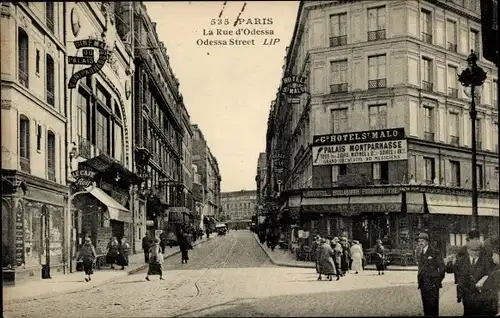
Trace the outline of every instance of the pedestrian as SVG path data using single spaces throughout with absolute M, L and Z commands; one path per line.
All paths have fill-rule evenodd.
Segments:
M 350 249 L 350 253 L 352 260 L 352 270 L 355 271 L 355 274 L 359 274 L 358 273 L 363 271 L 363 251 L 359 243 L 359 241 L 353 239 L 352 243 L 353 243 Z
M 187 264 L 187 263 L 189 259 L 188 252 L 188 251 L 193 248 L 185 232 L 181 229 L 178 234 L 177 236 L 179 241 L 179 246 L 181 253 L 181 264 Z
M 312 257 L 315 263 L 316 272 L 319 274 L 319 264 L 318 266 L 319 258 L 319 248 L 321 244 L 321 239 L 319 235 L 314 236 L 314 240 L 311 246 Z
M 340 245 L 342 246 L 341 263 L 341 268 L 342 272 L 345 276 L 349 271 L 350 259 L 350 245 L 349 245 L 347 237 L 342 237 L 340 241 Z
M 122 237 L 119 247 L 119 252 L 117 261 L 117 265 L 121 266 L 121 270 L 124 270 L 126 265 L 127 267 L 129 264 L 130 245 L 127 241 L 126 238 Z
M 337 273 L 337 277 L 341 277 L 344 276 L 344 275 L 341 269 L 342 246 L 340 245 L 338 237 L 334 237 L 331 241 L 331 246 L 334 251 L 334 259 L 333 257 L 335 268 Z
M 378 275 L 384 275 L 384 271 L 386 267 L 386 251 L 380 239 L 376 240 L 375 254 L 375 258 L 376 268 L 378 272 Z
M 149 278 L 150 275 L 158 275 L 160 276 L 160 280 L 164 280 L 162 270 L 163 259 L 163 255 L 161 252 L 161 247 L 159 246 L 160 240 L 159 238 L 155 238 L 149 252 L 149 266 L 146 278 L 147 281 L 151 280 Z
M 143 237 L 142 242 L 142 248 L 144 253 L 144 257 L 145 263 L 148 263 L 149 261 L 149 250 L 153 242 L 148 234 L 147 234 Z
M 119 252 L 119 243 L 116 237 L 113 236 L 110 240 L 107 246 L 107 256 L 106 254 L 107 263 L 110 264 L 110 268 L 114 270 L 114 264 L 116 264 Z
M 488 297 L 475 285 L 481 285 L 480 281 L 490 274 L 493 270 L 495 265 L 491 256 L 484 247 L 481 242 L 479 230 L 472 230 L 467 234 L 466 245 L 457 252 L 456 256 L 447 261 L 447 271 L 455 273 L 455 282 L 457 285 L 457 301 L 463 303 L 464 312 L 464 316 L 479 316 L 486 315 L 485 310 L 488 306 Z
M 161 232 L 160 237 L 160 244 L 162 255 L 163 253 L 164 255 L 167 244 L 167 229 L 165 229 Z
M 78 260 L 82 260 L 84 272 L 86 277 L 85 276 L 85 281 L 88 282 L 91 280 L 91 276 L 93 273 L 93 268 L 94 268 L 97 255 L 94 247 L 89 237 L 86 237 L 84 243 L 81 247 L 77 258 Z
M 492 257 L 492 260 L 495 265 L 494 269 L 490 272 L 488 276 L 481 280 L 476 285 L 481 292 L 485 295 L 486 303 L 485 310 L 485 314 L 491 316 L 500 315 L 500 260 L 499 256 L 500 252 L 500 244 L 498 236 L 486 240 L 484 243 L 485 248 Z
M 319 256 L 318 262 L 319 274 L 317 280 L 322 280 L 322 275 L 326 275 L 328 280 L 332 282 L 332 275 L 336 275 L 338 281 L 340 278 L 335 269 L 334 259 L 334 251 L 326 239 L 322 238 L 320 242 L 318 257 Z
M 422 251 L 418 263 L 418 272 L 417 276 L 418 286 L 420 290 L 424 314 L 426 316 L 439 316 L 439 290 L 442 286 L 442 281 L 445 276 L 445 268 L 443 258 L 437 250 L 429 246 L 429 236 L 425 233 L 420 233 L 417 238 L 418 245 Z
M 210 230 L 208 226 L 207 225 L 206 232 L 206 238 L 208 239 L 210 236 Z

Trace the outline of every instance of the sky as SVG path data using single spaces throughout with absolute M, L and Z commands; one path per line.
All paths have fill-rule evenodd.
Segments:
M 265 139 L 268 117 L 271 101 L 275 99 L 281 78 L 286 48 L 290 43 L 298 8 L 298 1 L 275 2 L 269 1 L 247 2 L 244 11 L 240 16 L 245 22 L 234 27 L 233 24 L 245 3 L 229 1 L 223 6 L 224 2 L 186 2 L 145 2 L 150 19 L 158 24 L 156 28 L 160 40 L 165 43 L 171 66 L 180 83 L 180 90 L 193 124 L 198 124 L 204 135 L 213 154 L 217 159 L 222 179 L 221 188 L 222 192 L 256 188 L 255 179 L 258 155 L 265 150 Z M 254 45 L 197 45 L 198 39 L 207 40 L 254 40 Z M 272 31 L 273 35 L 217 35 L 217 29 L 228 32 L 246 28 L 250 30 Z M 272 18 L 272 24 L 260 25 L 255 24 L 255 18 Z M 217 19 L 223 7 L 222 21 L 223 25 L 211 25 L 211 19 Z M 264 38 L 268 43 L 273 39 L 280 39 L 273 45 L 264 45 Z M 231 24 L 224 25 L 226 17 Z M 208 35 L 211 30 L 215 35 Z

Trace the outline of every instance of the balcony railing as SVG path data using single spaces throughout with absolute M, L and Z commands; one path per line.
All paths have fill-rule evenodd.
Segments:
M 48 90 L 46 91 L 47 97 L 47 102 L 49 105 L 54 106 L 55 104 L 54 93 Z
M 383 88 L 387 87 L 387 82 L 385 78 L 381 79 L 369 80 L 368 83 L 368 89 L 372 89 Z
M 457 45 L 456 43 L 448 42 L 447 43 L 447 48 L 448 50 L 453 52 L 457 52 Z
M 21 85 L 27 88 L 29 88 L 29 80 L 28 73 L 23 70 L 19 69 L 19 81 Z
M 55 182 L 56 180 L 55 172 L 55 168 L 53 167 L 49 167 L 47 171 L 47 174 L 48 180 Z
M 333 94 L 347 92 L 348 90 L 348 83 L 343 83 L 339 84 L 331 84 L 330 87 L 330 93 Z
M 483 141 L 476 141 L 476 149 L 481 150 L 483 145 L 482 142 Z
M 432 34 L 427 33 L 423 32 L 422 31 L 421 37 L 422 35 L 422 41 L 428 43 L 428 44 L 432 44 L 432 38 L 433 40 Z
M 435 134 L 432 132 L 424 132 L 424 139 L 428 141 L 435 141 Z
M 433 83 L 431 82 L 426 81 L 422 81 L 422 90 L 430 92 L 434 91 L 433 90 Z
M 449 97 L 458 98 L 458 89 L 454 88 L 448 87 L 448 95 Z
M 31 159 L 27 158 L 20 157 L 20 165 L 21 171 L 28 173 L 31 173 L 30 168 L 30 160 Z
M 78 147 L 78 151 L 80 156 L 86 159 L 90 159 L 91 157 L 91 142 L 85 138 L 81 136 L 79 136 Z
M 450 144 L 455 146 L 459 146 L 459 137 L 457 136 L 450 136 Z
M 330 47 L 342 46 L 347 44 L 347 36 L 345 35 L 342 36 L 330 37 Z
M 381 30 L 369 31 L 367 33 L 368 37 L 368 41 L 375 41 L 382 40 L 386 39 L 386 30 L 384 29 L 379 29 Z

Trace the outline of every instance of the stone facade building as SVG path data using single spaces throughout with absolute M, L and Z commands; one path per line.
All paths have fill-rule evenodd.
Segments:
M 255 213 L 257 205 L 257 194 L 255 190 L 242 190 L 238 191 L 225 192 L 221 193 L 221 211 L 219 219 L 224 221 L 231 228 L 240 227 L 238 228 L 249 227 L 252 221 L 252 217 Z

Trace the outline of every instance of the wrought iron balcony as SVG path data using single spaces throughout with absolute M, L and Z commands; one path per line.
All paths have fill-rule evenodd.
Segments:
M 54 93 L 48 90 L 46 91 L 47 97 L 47 99 L 46 100 L 49 105 L 54 106 L 55 106 L 55 104 Z
M 447 48 L 448 50 L 453 52 L 457 52 L 457 45 L 456 43 L 448 42 L 447 43 Z
M 47 174 L 48 181 L 49 180 L 55 182 L 56 180 L 55 171 L 55 167 L 48 167 Z
M 19 69 L 19 81 L 21 85 L 27 88 L 29 88 L 29 80 L 28 73 L 23 70 Z
M 426 132 L 428 131 L 424 132 L 424 139 L 428 141 L 435 141 L 435 134 L 432 132 Z
M 450 144 L 455 146 L 459 146 L 459 137 L 457 136 L 450 136 Z
M 431 82 L 426 81 L 422 81 L 422 90 L 430 92 L 434 91 L 433 90 L 433 83 Z
M 448 87 L 448 95 L 449 97 L 458 98 L 458 89 L 454 88 Z
M 368 41 L 375 41 L 382 40 L 386 39 L 386 30 L 384 29 L 379 29 L 381 30 L 369 31 L 367 33 L 368 37 Z
M 330 37 L 330 47 L 334 47 L 346 45 L 347 43 L 347 36 L 345 35 L 341 35 L 343 36 Z
M 91 158 L 91 142 L 85 138 L 81 136 L 79 136 L 78 141 L 78 152 L 80 156 L 84 158 L 89 159 Z
M 382 79 L 369 80 L 368 83 L 368 89 L 372 89 L 383 88 L 387 87 L 387 83 L 386 78 L 384 78 Z
M 331 84 L 330 87 L 330 93 L 333 94 L 347 92 L 348 90 L 348 83 L 343 83 L 339 84 Z
M 432 34 L 427 33 L 423 32 L 422 31 L 421 37 L 422 35 L 422 41 L 428 43 L 428 44 L 432 44 L 432 38 L 433 40 Z
M 20 167 L 21 171 L 28 173 L 31 173 L 30 166 L 30 160 L 31 159 L 27 158 L 20 157 Z

